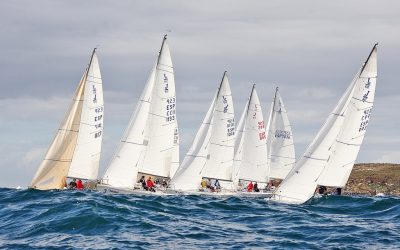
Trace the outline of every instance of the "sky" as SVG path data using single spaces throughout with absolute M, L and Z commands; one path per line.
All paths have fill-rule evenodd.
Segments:
M 134 109 L 161 44 L 163 36 L 167 33 L 174 65 L 177 97 L 177 118 L 180 124 L 181 159 L 188 149 L 211 101 L 224 71 L 227 70 L 232 90 L 237 121 L 254 82 L 266 113 L 272 100 L 275 87 L 279 86 L 292 126 L 297 158 L 301 156 L 367 57 L 374 44 L 378 41 L 378 79 L 374 110 L 357 162 L 381 162 L 400 163 L 400 94 L 398 76 L 400 68 L 400 2 L 380 0 L 328 1 L 284 1 L 280 0 L 262 1 L 207 0 L 203 1 L 105 1 L 5 0 L 0 2 L 0 147 L 0 187 L 28 186 L 55 134 L 88 61 L 93 48 L 97 46 L 103 81 L 105 109 L 103 149 L 99 175 L 102 176 Z

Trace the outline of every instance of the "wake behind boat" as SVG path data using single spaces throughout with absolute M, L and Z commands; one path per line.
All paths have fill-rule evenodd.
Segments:
M 87 184 L 93 186 L 97 181 L 103 133 L 103 126 L 104 112 L 102 82 L 98 59 L 94 48 L 89 64 L 82 77 L 74 95 L 73 100 L 44 158 L 31 183 L 30 188 L 45 190 L 54 189 L 62 189 L 67 187 L 67 178 L 74 178 L 87 180 Z

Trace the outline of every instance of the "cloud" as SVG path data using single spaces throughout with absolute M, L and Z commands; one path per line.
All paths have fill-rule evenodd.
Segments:
M 101 170 L 107 164 L 126 126 L 146 81 L 159 49 L 163 34 L 168 32 L 177 86 L 177 114 L 181 135 L 181 155 L 185 154 L 209 106 L 224 71 L 228 70 L 234 101 L 236 115 L 240 115 L 253 83 L 257 83 L 257 90 L 266 113 L 272 100 L 275 87 L 279 86 L 293 129 L 297 155 L 301 154 L 319 129 L 366 58 L 371 47 L 376 41 L 380 42 L 379 53 L 379 75 L 375 106 L 366 137 L 358 158 L 359 163 L 387 158 L 400 150 L 398 145 L 400 121 L 399 111 L 398 68 L 400 64 L 399 1 L 376 2 L 371 0 L 359 0 L 348 2 L 295 1 L 190 1 L 146 2 L 126 1 L 110 2 L 101 0 L 80 2 L 43 0 L 39 3 L 31 1 L 0 1 L 0 29 L 3 35 L 0 41 L 0 135 L 6 147 L 0 147 L 0 153 L 4 160 L 0 164 L 2 172 L 12 171 L 6 176 L 0 176 L 0 183 L 12 184 L 12 178 L 17 183 L 28 182 L 40 161 L 40 149 L 47 148 L 71 100 L 72 95 L 87 64 L 93 47 L 98 46 L 104 86 L 105 110 L 105 132 Z M 22 175 L 10 170 L 10 166 L 25 170 Z

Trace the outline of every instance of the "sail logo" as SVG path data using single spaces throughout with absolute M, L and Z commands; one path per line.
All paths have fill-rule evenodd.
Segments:
M 359 132 L 365 131 L 367 128 L 369 121 L 370 116 L 372 112 L 372 108 L 368 108 L 370 109 L 364 110 L 364 113 L 362 117 L 361 118 L 361 122 L 359 128 Z
M 95 86 L 93 84 L 92 87 L 92 92 L 94 96 L 93 99 L 93 103 L 97 103 L 97 91 Z
M 228 119 L 227 122 L 227 136 L 230 137 L 228 136 L 233 136 L 235 132 L 235 125 L 234 118 L 230 119 Z
M 370 79 L 369 77 L 367 80 L 367 83 L 365 84 L 365 88 L 369 89 L 371 84 Z
M 164 81 L 165 87 L 164 88 L 164 92 L 167 93 L 169 92 L 168 82 L 168 78 L 166 74 L 164 72 Z
M 259 140 L 265 140 L 266 138 L 265 132 L 261 132 L 260 134 L 259 132 Z
M 275 133 L 275 138 L 290 139 L 291 137 L 291 133 L 288 131 L 280 130 L 276 130 Z
M 365 102 L 368 98 L 368 96 L 370 92 L 369 89 L 363 96 L 362 101 Z
M 224 107 L 223 112 L 226 113 L 228 112 L 228 107 L 229 107 L 227 99 L 225 96 L 222 96 L 223 100 Z
M 258 129 L 261 130 L 265 128 L 265 126 L 264 121 L 260 121 L 259 123 L 258 121 Z

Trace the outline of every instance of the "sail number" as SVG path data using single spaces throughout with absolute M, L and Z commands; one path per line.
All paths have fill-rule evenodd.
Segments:
M 262 131 L 266 128 L 265 127 L 264 121 L 259 121 L 258 124 L 259 136 L 259 140 L 263 140 L 267 138 L 266 137 L 265 131 Z
M 370 108 L 365 110 L 364 109 L 363 116 L 361 118 L 361 122 L 359 128 L 359 132 L 364 131 L 366 130 L 368 125 L 370 116 L 372 112 L 372 108 Z
M 176 108 L 176 101 L 175 97 L 171 97 L 173 98 L 169 98 L 165 101 L 167 102 L 166 107 L 166 121 L 168 122 L 173 121 L 175 120 Z
M 95 123 L 94 125 L 96 130 L 98 129 L 100 130 L 94 133 L 94 138 L 98 138 L 101 137 L 102 133 L 102 124 L 103 112 L 104 108 L 102 107 L 98 107 L 94 109 L 95 113 L 94 121 Z
M 275 138 L 290 139 L 291 137 L 291 133 L 288 131 L 280 130 L 276 130 L 275 133 Z
M 230 137 L 228 136 L 233 136 L 235 132 L 235 125 L 234 118 L 230 119 L 228 119 L 227 122 L 227 136 Z

